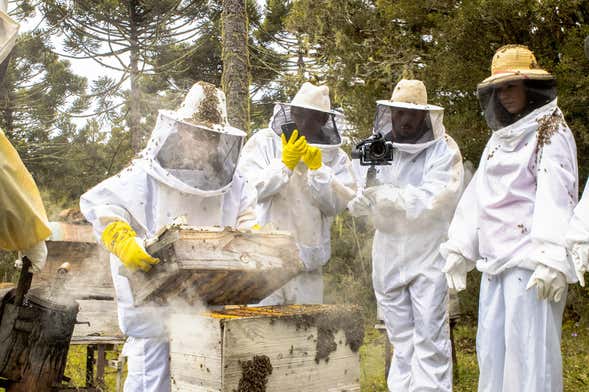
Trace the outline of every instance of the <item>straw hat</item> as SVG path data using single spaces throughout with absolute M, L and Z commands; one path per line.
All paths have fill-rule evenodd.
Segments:
M 403 79 L 398 82 L 394 89 L 390 100 L 383 100 L 377 101 L 377 104 L 389 106 L 400 107 L 409 109 L 426 110 L 439 110 L 443 108 L 437 106 L 428 104 L 427 91 L 425 85 L 422 81 L 418 80 Z
M 321 86 L 317 86 L 305 81 L 289 105 L 309 109 L 335 114 L 337 113 L 331 109 L 331 104 L 329 96 L 329 89 L 326 85 Z
M 553 79 L 553 76 L 545 70 L 540 68 L 532 51 L 527 46 L 521 45 L 505 45 L 497 50 L 493 57 L 491 69 L 492 75 L 481 82 L 478 86 L 479 88 L 511 80 L 522 79 L 533 79 L 546 80 Z

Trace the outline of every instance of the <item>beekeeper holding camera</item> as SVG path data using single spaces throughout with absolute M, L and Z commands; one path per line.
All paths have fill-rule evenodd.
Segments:
M 393 161 L 376 166 L 375 180 L 378 185 L 368 187 L 363 183 L 358 187 L 366 187 L 347 206 L 353 216 L 369 216 L 376 229 L 373 245 L 373 284 L 378 304 L 382 311 L 389 338 L 395 348 L 387 382 L 390 391 L 410 391 L 425 390 L 452 391 L 452 363 L 447 306 L 448 288 L 442 268 L 445 262 L 439 252 L 439 246 L 446 239 L 448 227 L 462 189 L 463 173 L 462 157 L 457 145 L 451 137 L 445 134 L 443 122 L 443 108 L 427 103 L 427 92 L 423 82 L 416 80 L 401 80 L 394 89 L 391 100 L 378 101 L 373 134 L 379 135 L 393 146 Z M 360 160 L 353 160 L 357 179 L 367 179 L 368 166 L 360 165 Z

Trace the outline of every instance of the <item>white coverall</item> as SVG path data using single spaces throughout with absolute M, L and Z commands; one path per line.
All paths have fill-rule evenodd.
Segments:
M 275 229 L 289 231 L 294 235 L 301 259 L 305 266 L 306 271 L 298 275 L 281 288 L 259 303 L 261 305 L 296 304 L 315 304 L 323 302 L 323 287 L 322 266 L 327 263 L 331 255 L 331 244 L 330 231 L 335 215 L 344 210 L 350 197 L 340 190 L 345 186 L 353 186 L 355 182 L 352 174 L 350 160 L 339 145 L 315 145 L 322 150 L 323 166 L 317 170 L 309 170 L 301 161 L 292 172 L 281 162 L 282 146 L 281 138 L 269 127 L 258 131 L 250 138 L 244 147 L 238 168 L 240 172 L 256 190 L 258 202 L 256 209 L 258 224 L 271 224 Z
M 570 222 L 566 238 L 567 247 L 578 272 L 578 276 L 580 281 L 583 286 L 585 285 L 584 273 L 589 269 L 589 186 L 589 181 L 585 187 L 581 199 L 574 210 L 573 216 Z
M 463 174 L 462 158 L 458 146 L 450 136 L 446 135 L 442 121 L 443 110 L 432 116 L 434 140 L 417 144 L 404 144 L 394 143 L 394 158 L 391 166 L 377 166 L 377 188 L 377 201 L 373 206 L 369 215 L 376 229 L 372 250 L 373 272 L 373 284 L 378 305 L 383 314 L 389 338 L 395 349 L 387 382 L 390 391 L 452 391 L 452 366 L 448 311 L 448 290 L 445 277 L 441 270 L 444 261 L 439 252 L 439 245 L 446 240 L 447 229 L 462 188 Z M 357 179 L 366 179 L 367 166 L 362 167 L 354 160 Z
M 573 209 L 577 202 L 577 171 L 576 148 L 572 133 L 564 121 L 555 99 L 512 124 L 494 132 L 486 145 L 478 169 L 460 201 L 450 227 L 448 241 L 440 247 L 442 254 L 457 253 L 476 262 L 476 268 L 483 273 L 480 291 L 477 342 L 477 354 L 480 373 L 478 391 L 483 392 L 562 391 L 562 367 L 560 343 L 562 315 L 566 299 L 566 291 L 559 303 L 538 299 L 536 289 L 526 290 L 526 286 L 539 262 L 563 273 L 569 282 L 575 282 L 575 276 L 564 247 L 564 237 Z M 545 143 L 538 143 L 538 120 L 552 114 L 561 119 L 554 134 L 546 133 L 540 138 Z
M 130 224 L 140 238 L 151 238 L 159 228 L 172 223 L 176 217 L 186 216 L 188 225 L 205 226 L 227 226 L 245 228 L 255 225 L 255 194 L 237 173 L 227 190 L 219 192 L 198 190 L 166 175 L 156 160 L 157 153 L 174 129 L 162 116 L 161 112 L 151 138 L 141 157 L 120 173 L 104 181 L 82 195 L 80 203 L 82 213 L 94 227 L 96 235 L 100 239 L 104 228 L 114 220 L 121 220 Z M 111 271 L 117 298 L 118 316 L 120 329 L 128 338 L 122 353 L 128 357 L 128 372 L 124 392 L 166 392 L 170 390 L 169 358 L 169 345 L 166 329 L 166 308 L 154 306 L 134 306 L 128 279 L 118 273 L 123 265 L 116 256 L 110 254 Z

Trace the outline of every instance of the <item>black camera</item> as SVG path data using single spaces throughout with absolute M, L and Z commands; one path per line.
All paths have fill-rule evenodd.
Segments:
M 352 159 L 359 159 L 362 166 L 390 165 L 393 160 L 393 143 L 390 141 L 386 141 L 381 134 L 377 133 L 363 140 L 355 146 L 351 153 Z

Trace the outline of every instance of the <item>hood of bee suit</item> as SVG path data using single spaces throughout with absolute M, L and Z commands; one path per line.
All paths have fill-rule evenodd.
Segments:
M 247 133 L 229 125 L 227 120 L 225 98 L 221 90 L 208 83 L 198 82 L 191 88 L 182 104 L 176 111 L 166 110 L 159 110 L 157 121 L 147 146 L 132 164 L 140 166 L 153 178 L 183 193 L 211 196 L 226 192 L 231 185 L 245 138 Z

